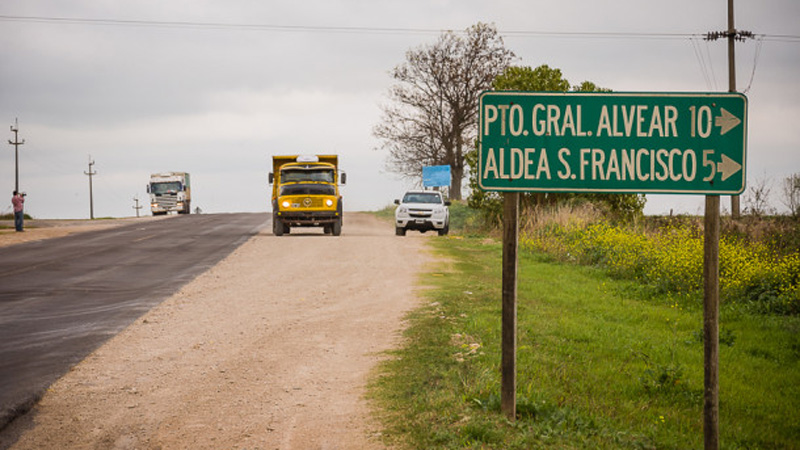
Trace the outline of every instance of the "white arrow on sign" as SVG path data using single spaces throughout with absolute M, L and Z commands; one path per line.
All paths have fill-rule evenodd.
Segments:
M 725 109 L 721 107 L 721 112 L 720 116 L 716 117 L 715 125 L 721 127 L 721 135 L 723 135 L 740 124 L 741 120 L 735 116 Z
M 738 163 L 724 154 L 722 154 L 722 162 L 717 164 L 717 169 L 722 175 L 722 181 L 727 180 L 731 176 L 741 170 L 742 166 Z

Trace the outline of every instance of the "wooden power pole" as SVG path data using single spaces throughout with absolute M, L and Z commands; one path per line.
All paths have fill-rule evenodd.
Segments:
M 720 203 L 719 196 L 707 195 L 705 209 L 704 252 L 704 405 L 703 412 L 704 434 L 704 450 L 719 450 L 719 305 L 720 301 L 719 290 L 719 275 Z M 736 92 L 735 51 L 735 42 L 754 37 L 752 32 L 736 30 L 734 19 L 734 0 L 728 0 L 728 11 L 727 30 L 723 32 L 712 32 L 707 34 L 706 40 L 716 40 L 720 38 L 728 38 L 729 92 Z M 740 216 L 740 197 L 734 194 L 731 198 L 731 217 L 737 220 Z
M 93 195 L 92 180 L 92 176 L 97 174 L 97 171 L 92 172 L 92 167 L 95 163 L 90 156 L 89 165 L 89 171 L 83 173 L 89 176 L 89 182 L 90 204 L 90 219 L 94 220 L 93 205 Z
M 14 141 L 9 140 L 8 143 L 15 147 L 15 191 L 19 192 L 19 166 L 18 159 L 19 161 L 18 152 L 18 147 L 25 143 L 24 139 L 20 142 L 18 138 L 18 131 L 19 131 L 17 118 L 15 121 L 15 125 L 11 126 L 11 130 L 15 136 Z

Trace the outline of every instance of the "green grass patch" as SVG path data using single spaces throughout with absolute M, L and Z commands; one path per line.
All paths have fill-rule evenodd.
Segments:
M 404 344 L 383 363 L 370 388 L 371 396 L 381 408 L 386 443 L 413 448 L 449 449 L 624 448 L 682 449 L 703 447 L 702 414 L 703 374 L 702 311 L 694 302 L 685 302 L 674 295 L 645 292 L 634 282 L 613 278 L 603 269 L 559 263 L 531 252 L 521 252 L 519 272 L 517 385 L 518 420 L 510 423 L 500 411 L 500 351 L 501 245 L 484 239 L 432 239 L 439 254 L 454 262 L 447 271 L 428 273 L 421 282 L 434 287 L 426 293 L 426 304 L 410 314 Z M 762 316 L 728 306 L 721 313 L 720 384 L 720 424 L 722 448 L 798 448 L 800 440 L 800 320 L 795 316 Z

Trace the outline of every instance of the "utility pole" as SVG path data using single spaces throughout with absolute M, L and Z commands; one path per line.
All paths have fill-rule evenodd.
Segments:
M 727 31 L 719 32 L 710 32 L 706 34 L 706 40 L 714 41 L 720 38 L 727 38 L 728 42 L 729 89 L 729 92 L 736 92 L 735 52 L 735 41 L 743 42 L 748 38 L 753 38 L 753 33 L 749 31 L 736 30 L 734 23 L 734 0 L 728 0 L 728 27 Z M 731 214 L 733 219 L 738 219 L 740 216 L 740 197 L 737 195 L 731 197 Z
M 14 132 L 15 137 L 13 143 L 11 140 L 7 140 L 9 144 L 14 145 L 15 149 L 15 191 L 19 191 L 19 175 L 18 152 L 18 147 L 25 143 L 24 139 L 20 142 L 18 138 L 18 119 L 15 118 L 15 124 L 10 127 L 11 131 Z
M 94 220 L 93 205 L 93 197 L 92 180 L 92 176 L 98 173 L 92 171 L 92 167 L 95 163 L 90 156 L 89 161 L 89 171 L 83 173 L 89 176 L 89 181 L 90 203 L 90 219 Z
M 132 199 L 135 201 L 135 206 L 132 207 L 136 210 L 136 216 L 137 218 L 140 217 L 139 212 L 140 208 L 141 210 L 143 206 L 139 205 L 139 201 L 138 196 L 136 196 Z

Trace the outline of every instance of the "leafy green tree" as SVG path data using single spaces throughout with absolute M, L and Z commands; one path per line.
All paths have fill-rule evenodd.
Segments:
M 543 65 L 536 68 L 513 66 L 508 68 L 493 81 L 492 86 L 493 90 L 543 91 L 565 92 L 570 90 L 570 84 L 562 75 L 560 69 L 553 69 L 546 65 Z
M 493 80 L 492 86 L 494 90 L 532 91 L 547 92 L 611 92 L 610 89 L 602 88 L 589 81 L 573 86 L 564 78 L 560 69 L 550 68 L 547 64 L 535 68 L 511 66 Z M 521 200 L 523 207 L 531 207 L 556 204 L 567 201 L 588 201 L 605 205 L 612 213 L 624 218 L 631 218 L 641 214 L 646 200 L 643 194 L 589 194 L 567 193 L 537 193 L 524 193 Z M 477 177 L 477 147 L 467 155 L 466 161 L 469 165 L 471 194 L 468 200 L 469 206 L 481 210 L 490 222 L 498 223 L 502 214 L 502 198 L 498 193 L 484 191 L 479 188 Z

